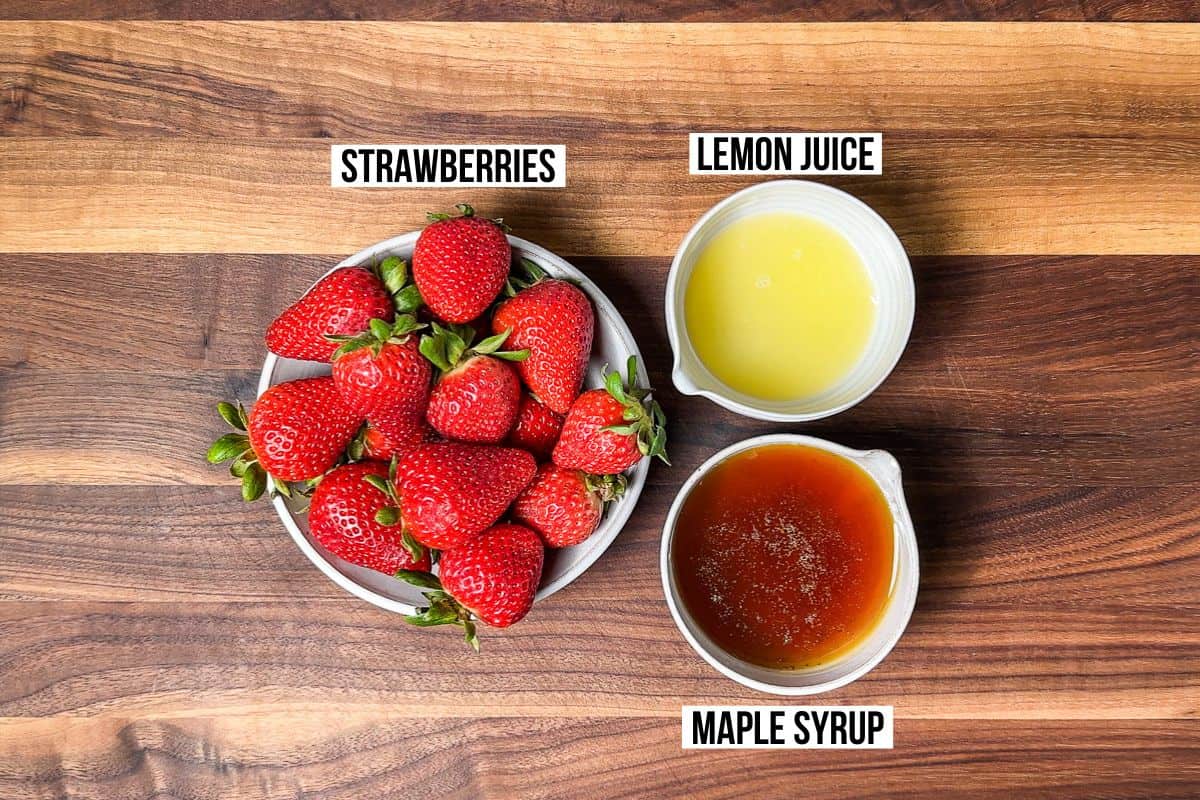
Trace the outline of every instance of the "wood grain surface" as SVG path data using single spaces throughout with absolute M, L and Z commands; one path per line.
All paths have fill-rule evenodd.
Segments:
M 1200 27 L 1184 24 L 1046 24 L 1052 20 L 1195 20 L 1196 5 L 1175 0 L 1075 2 L 902 0 L 732 4 L 707 1 L 454 3 L 9 0 L 0 10 L 0 162 L 0 798 L 293 798 L 988 797 L 1190 798 L 1200 792 L 1200 130 Z M 341 593 L 292 546 L 268 505 L 243 505 L 225 475 L 200 457 L 221 426 L 213 406 L 220 397 L 251 399 L 264 353 L 260 333 L 278 310 L 347 253 L 420 224 L 423 211 L 464 199 L 571 258 L 615 301 L 634 332 L 669 416 L 673 468 L 654 468 L 635 515 L 601 561 L 511 630 L 487 633 L 482 656 Z M 882 666 L 820 702 L 895 705 L 896 749 L 883 752 L 690 752 L 679 748 L 679 706 L 771 702 L 720 677 L 695 656 L 669 620 L 657 566 L 661 522 L 683 478 L 712 452 L 745 436 L 780 430 L 673 392 L 662 302 L 670 259 L 681 236 L 711 203 L 754 180 L 689 177 L 685 157 L 689 130 L 883 130 L 885 175 L 831 180 L 877 207 L 912 253 L 919 309 L 910 345 L 894 375 L 859 407 L 796 430 L 897 455 L 921 546 L 922 588 L 910 629 Z M 335 142 L 565 142 L 570 172 L 565 190 L 369 191 L 328 188 L 328 146 Z M 538 25 L 537 20 L 689 22 L 693 24 Z M 1036 20 L 1028 23 L 903 24 L 868 20 Z M 426 20 L 417 23 L 283 20 Z
M 319 20 L 620 22 L 831 22 L 876 20 L 899 21 L 1076 21 L 1175 22 L 1200 21 L 1200 9 L 1190 0 L 958 0 L 718 0 L 474 0 L 261 0 L 249 3 L 243 0 L 7 0 L 0 8 L 0 19 Z
M 1194 27 L 1179 25 L 605 25 L 261 23 L 121 24 L 0 22 L 0 104 L 0 183 L 26 188 L 0 197 L 0 251 L 349 253 L 392 234 L 449 193 L 330 189 L 328 175 L 329 141 L 565 141 L 572 163 L 564 192 L 482 190 L 473 195 L 533 239 L 568 255 L 669 255 L 695 218 L 723 195 L 752 181 L 688 176 L 685 135 L 692 129 L 885 130 L 885 176 L 836 181 L 876 206 L 914 254 L 1193 253 L 1200 251 L 1200 165 L 1195 120 L 1200 103 L 1200 57 Z

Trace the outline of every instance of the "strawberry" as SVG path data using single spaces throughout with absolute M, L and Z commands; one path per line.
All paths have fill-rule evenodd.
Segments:
M 542 464 L 535 479 L 516 500 L 513 509 L 513 519 L 537 531 L 549 547 L 568 547 L 585 541 L 596 529 L 600 521 L 604 503 L 618 498 L 625 490 L 627 483 L 623 475 L 592 476 L 577 470 L 561 468 L 551 463 Z
M 348 450 L 351 459 L 355 461 L 366 459 L 388 462 L 395 458 L 401 458 L 420 445 L 433 440 L 433 432 L 422 418 L 417 418 L 402 436 L 388 436 L 368 421 L 351 443 Z
M 326 337 L 354 335 L 366 329 L 370 320 L 377 318 L 391 323 L 396 309 L 393 297 L 408 310 L 415 310 L 414 299 L 419 304 L 414 287 L 404 288 L 406 270 L 399 258 L 388 258 L 374 271 L 359 267 L 339 269 L 323 278 L 295 303 L 283 311 L 270 325 L 265 336 L 268 349 L 280 356 L 295 359 L 328 362 L 339 345 Z
M 291 495 L 284 481 L 304 481 L 318 477 L 334 466 L 363 421 L 363 417 L 343 404 L 331 377 L 323 376 L 281 383 L 267 389 L 258 399 L 248 417 L 241 404 L 219 403 L 218 410 L 227 423 L 239 431 L 221 436 L 206 454 L 211 464 L 232 460 L 231 473 L 242 480 L 243 498 L 254 500 L 264 492 L 268 474 L 279 492 Z
M 460 204 L 457 208 L 461 215 L 429 214 L 431 223 L 422 231 L 415 245 L 412 261 L 413 279 L 426 305 L 438 319 L 450 323 L 466 323 L 480 316 L 503 289 L 511 267 L 511 248 L 501 223 L 473 216 L 475 211 L 468 205 Z
M 431 369 L 427 360 L 420 354 L 418 338 L 411 333 L 422 327 L 413 316 L 405 314 L 397 317 L 392 325 L 379 320 L 372 320 L 367 331 L 354 337 L 339 337 L 340 345 L 334 356 L 332 371 L 334 381 L 344 401 L 348 406 L 369 419 L 373 427 L 398 442 L 414 444 L 423 424 L 422 420 L 428 403 Z
M 552 454 L 553 462 L 561 467 L 581 470 L 598 475 L 618 474 L 636 463 L 644 456 L 657 456 L 669 465 L 665 450 L 665 418 L 659 404 L 650 397 L 650 389 L 636 388 L 637 376 L 636 357 L 631 356 L 628 363 L 628 385 L 623 385 L 620 374 L 614 371 L 605 375 L 605 388 L 585 391 L 572 405 L 565 419 L 560 437 Z
M 401 460 L 396 481 L 402 518 L 416 540 L 429 547 L 440 549 L 452 548 L 496 522 L 536 474 L 536 462 L 531 455 L 520 449 L 460 443 L 436 443 L 421 446 Z
M 310 534 L 330 552 L 348 562 L 394 576 L 398 570 L 430 570 L 431 562 L 428 552 L 403 534 L 398 511 L 388 493 L 390 489 L 388 463 L 367 461 L 337 467 L 322 478 L 313 493 L 308 515 Z
M 540 460 L 548 460 L 561 431 L 563 417 L 552 411 L 531 395 L 526 394 L 522 398 L 515 424 L 508 438 L 508 445 L 528 450 Z
M 521 620 L 532 607 L 540 581 L 545 558 L 544 547 L 536 533 L 521 525 L 500 523 L 439 556 L 440 580 L 427 572 L 398 572 L 396 576 L 429 590 L 425 594 L 431 605 L 404 619 L 415 625 L 424 626 L 455 624 L 464 627 L 466 641 L 478 652 L 479 646 L 474 622 L 476 618 L 493 627 L 507 627 Z
M 544 272 L 531 262 L 523 259 L 522 263 L 534 282 L 500 304 L 493 317 L 493 333 L 511 329 L 508 346 L 529 350 L 529 358 L 516 365 L 523 382 L 539 400 L 556 413 L 565 414 L 578 394 L 586 372 L 594 335 L 594 313 L 589 300 L 582 290 L 567 281 L 544 278 Z
M 489 337 L 470 347 L 475 331 L 469 326 L 450 326 L 446 328 L 434 323 L 432 335 L 423 336 L 420 347 L 422 353 L 442 372 L 431 393 L 426 417 L 437 432 L 450 439 L 466 442 L 496 444 L 504 440 L 516 421 L 521 393 L 520 383 L 516 373 L 506 361 L 519 361 L 528 356 L 528 351 L 500 351 L 508 332 Z

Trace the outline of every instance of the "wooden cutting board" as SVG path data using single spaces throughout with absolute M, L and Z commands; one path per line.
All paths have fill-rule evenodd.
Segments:
M 1194 797 L 1200 790 L 1200 30 L 1185 0 L 1068 2 L 705 2 L 334 3 L 11 0 L 0 7 L 0 334 L 0 795 L 6 798 L 763 797 Z M 200 457 L 220 428 L 216 399 L 253 396 L 263 329 L 277 311 L 347 253 L 420 224 L 424 210 L 467 200 L 577 263 L 612 297 L 633 328 L 670 419 L 672 469 L 656 465 L 633 520 L 594 568 L 506 633 L 489 632 L 475 657 L 450 633 L 421 630 L 340 592 L 304 560 L 266 504 L 241 505 L 227 476 Z M 883 130 L 884 175 L 830 180 L 868 201 L 894 226 L 913 258 L 919 302 L 913 339 L 897 371 L 869 400 L 840 416 L 794 430 L 894 452 L 902 465 L 923 555 L 921 595 L 909 632 L 879 669 L 821 702 L 895 705 L 893 751 L 681 751 L 680 705 L 772 702 L 719 677 L 691 652 L 666 613 L 657 566 L 660 526 L 678 485 L 711 452 L 746 436 L 778 430 L 673 392 L 662 307 L 666 271 L 680 237 L 709 205 L 755 179 L 689 176 L 686 135 L 693 130 Z M 329 145 L 354 142 L 567 144 L 569 177 L 563 190 L 351 190 L 329 188 Z

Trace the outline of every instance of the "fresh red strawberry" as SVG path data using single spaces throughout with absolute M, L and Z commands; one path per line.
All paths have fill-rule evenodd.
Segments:
M 389 292 L 383 281 L 369 270 L 361 268 L 338 269 L 322 279 L 295 303 L 283 311 L 270 325 L 266 334 L 266 343 L 269 350 L 281 356 L 295 359 L 328 362 L 339 345 L 325 338 L 330 335 L 354 335 L 364 330 L 371 319 L 379 318 L 390 322 L 394 315 L 394 306 Z
M 531 609 L 540 583 L 545 556 L 543 544 L 537 534 L 525 527 L 514 524 L 500 524 L 486 530 L 440 556 L 440 579 L 423 572 L 400 572 L 397 576 L 430 590 L 425 593 L 430 605 L 405 620 L 420 626 L 455 624 L 464 627 L 467 642 L 475 649 L 479 649 L 474 622 L 476 618 L 493 627 L 507 627 L 521 620 Z
M 624 475 L 591 476 L 578 470 L 561 468 L 551 463 L 542 464 L 534 480 L 517 499 L 513 508 L 513 519 L 532 528 L 540 534 L 548 546 L 557 548 L 575 545 L 585 541 L 596 529 L 600 521 L 604 503 L 615 499 L 624 493 L 627 484 Z
M 406 527 L 418 541 L 429 547 L 446 549 L 456 546 L 496 522 L 536 474 L 536 462 L 531 455 L 520 449 L 460 443 L 436 443 L 420 446 L 400 462 L 396 481 L 401 511 Z
M 398 512 L 391 497 L 378 486 L 389 488 L 389 468 L 385 462 L 366 461 L 337 467 L 322 478 L 313 494 L 308 514 L 310 534 L 333 554 L 351 563 L 394 576 L 398 570 L 429 570 L 431 566 L 429 553 L 410 539 L 406 542 Z
M 423 419 L 417 418 L 403 436 L 395 437 L 384 433 L 369 422 L 364 426 L 350 446 L 349 452 L 353 460 L 371 459 L 386 462 L 403 457 L 420 445 L 432 441 L 435 435 Z
M 471 346 L 475 331 L 469 326 L 443 327 L 434 322 L 433 333 L 422 337 L 421 351 L 442 372 L 429 397 L 427 420 L 436 431 L 450 439 L 466 442 L 496 444 L 503 441 L 515 423 L 521 395 L 520 383 L 516 373 L 507 361 L 519 361 L 528 356 L 528 351 L 500 351 L 508 332 L 489 337 Z
M 481 315 L 503 289 L 511 266 L 511 249 L 504 230 L 497 222 L 477 217 L 470 206 L 463 204 L 456 206 L 461 215 L 430 214 L 431 224 L 424 229 L 416 242 L 412 262 L 413 279 L 426 305 L 438 319 L 451 323 L 468 323 Z
M 522 398 L 515 424 L 508 438 L 508 445 L 528 450 L 540 460 L 548 460 L 560 433 L 564 418 L 551 410 L 531 395 L 526 394 Z
M 493 317 L 493 332 L 512 331 L 507 342 L 510 347 L 529 350 L 529 357 L 516 367 L 525 384 L 538 399 L 556 413 L 565 414 L 580 391 L 590 356 L 594 333 L 594 312 L 586 295 L 577 287 L 565 281 L 543 278 L 544 272 L 530 261 L 522 260 L 524 267 L 535 282 L 499 305 Z
M 412 443 L 422 429 L 424 414 L 427 406 L 432 369 L 420 352 L 418 339 L 412 332 L 422 327 L 412 315 L 399 315 L 391 325 L 374 319 L 366 332 L 343 341 L 334 356 L 333 379 L 345 403 L 368 418 L 374 428 L 400 443 Z
M 220 403 L 218 409 L 224 419 L 240 432 L 227 434 L 216 441 L 206 456 L 212 464 L 232 460 L 231 473 L 242 479 L 243 497 L 248 500 L 257 499 L 265 489 L 268 475 L 273 478 L 276 489 L 286 494 L 288 490 L 284 481 L 304 481 L 318 477 L 335 465 L 363 421 L 363 417 L 344 405 L 331 377 L 323 376 L 281 383 L 267 389 L 259 398 L 248 416 L 240 405 Z
M 623 385 L 620 374 L 614 371 L 605 376 L 605 388 L 584 392 L 572 405 L 565 419 L 560 437 L 552 455 L 554 463 L 561 467 L 580 470 L 597 475 L 617 474 L 636 463 L 644 456 L 656 456 L 669 464 L 665 450 L 666 435 L 664 415 L 657 402 L 650 398 L 650 389 L 637 388 L 637 372 L 636 357 L 630 357 L 628 365 L 628 385 Z

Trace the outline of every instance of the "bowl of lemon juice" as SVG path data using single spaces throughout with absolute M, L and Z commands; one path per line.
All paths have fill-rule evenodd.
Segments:
M 886 221 L 860 200 L 841 190 L 809 181 L 786 180 L 763 182 L 731 195 L 708 211 L 686 235 L 674 259 L 667 285 L 666 314 L 674 357 L 673 382 L 681 393 L 702 396 L 743 415 L 772 421 L 806 421 L 833 415 L 859 402 L 877 388 L 897 364 L 911 332 L 915 301 L 912 271 L 903 246 Z

